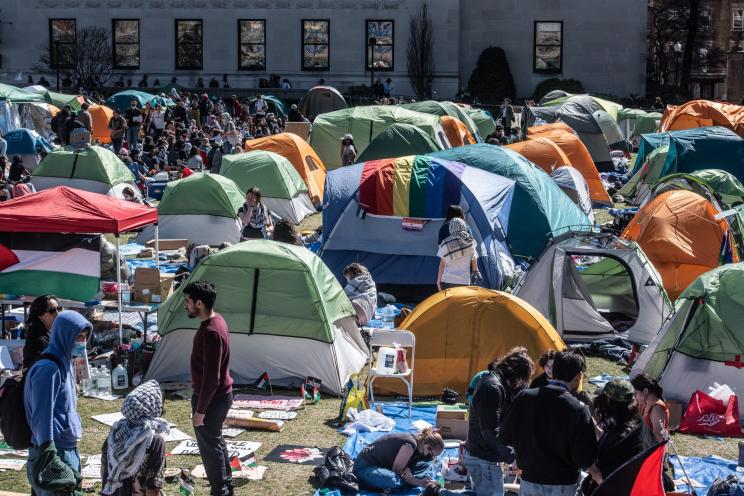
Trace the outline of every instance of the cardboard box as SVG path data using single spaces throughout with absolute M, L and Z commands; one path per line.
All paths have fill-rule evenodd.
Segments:
M 159 250 L 178 250 L 179 248 L 183 248 L 188 251 L 189 241 L 186 239 L 160 239 L 158 245 Z M 144 246 L 154 248 L 155 246 L 155 240 L 151 240 L 146 242 Z
M 145 303 L 161 303 L 171 294 L 174 274 L 162 274 L 155 268 L 140 267 L 135 272 L 133 301 Z
M 669 410 L 669 424 L 668 429 L 670 432 L 677 431 L 679 428 L 684 412 L 683 404 L 678 401 L 667 401 L 667 405 Z
M 462 407 L 454 405 L 439 405 L 437 408 L 435 427 L 439 429 L 440 433 L 444 439 L 451 439 L 466 440 L 468 432 L 468 411 Z

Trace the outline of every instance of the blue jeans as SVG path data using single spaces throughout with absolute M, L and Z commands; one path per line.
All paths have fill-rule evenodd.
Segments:
M 396 492 L 412 487 L 399 476 L 391 470 L 367 464 L 364 460 L 356 459 L 354 465 L 354 473 L 364 485 L 377 489 L 385 493 Z M 438 496 L 478 496 L 474 493 L 466 490 L 453 490 L 441 489 Z M 422 477 L 426 471 L 422 471 L 420 466 L 416 466 L 412 471 L 415 477 Z
M 33 468 L 38 457 L 38 449 L 32 446 L 29 450 L 29 455 L 26 466 L 27 468 L 27 477 L 32 487 L 33 493 L 37 496 L 55 496 L 55 493 L 40 489 L 34 482 L 33 473 Z M 57 453 L 62 461 L 75 470 L 79 472 L 81 469 L 81 464 L 79 454 L 77 448 L 70 449 L 58 449 Z
M 578 492 L 579 488 L 579 484 L 563 485 L 549 485 L 537 484 L 522 480 L 520 483 L 520 496 L 575 496 Z
M 485 460 L 472 456 L 466 450 L 462 460 L 467 470 L 471 480 L 472 488 L 476 496 L 504 496 L 504 481 L 502 468 L 500 463 Z
M 130 151 L 134 149 L 134 147 L 138 144 L 139 136 L 140 126 L 129 126 L 127 129 L 127 140 L 128 146 Z

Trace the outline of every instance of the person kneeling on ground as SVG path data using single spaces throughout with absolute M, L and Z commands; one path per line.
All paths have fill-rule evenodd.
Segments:
M 433 432 L 431 428 L 427 427 L 417 436 L 406 433 L 395 433 L 384 435 L 365 447 L 357 457 L 354 464 L 354 472 L 362 484 L 387 493 L 413 487 L 426 487 L 425 496 L 432 495 L 446 496 L 452 494 L 469 494 L 465 492 L 450 491 L 441 489 L 431 478 L 425 475 L 434 459 L 440 455 L 444 449 L 444 443 L 440 434 Z
M 102 448 L 102 479 L 104 483 L 102 494 L 121 496 L 160 496 L 164 481 L 165 457 L 165 444 L 163 433 L 168 433 L 168 425 L 164 420 L 157 418 L 163 415 L 163 399 L 158 381 L 151 380 L 141 385 L 128 394 L 123 404 L 121 412 L 125 417 L 114 424 Z
M 371 275 L 366 267 L 358 263 L 352 263 L 344 268 L 343 274 L 347 281 L 344 291 L 351 302 L 356 312 L 356 317 L 359 325 L 366 325 L 369 321 L 373 319 L 377 305 L 377 292 L 375 283 Z

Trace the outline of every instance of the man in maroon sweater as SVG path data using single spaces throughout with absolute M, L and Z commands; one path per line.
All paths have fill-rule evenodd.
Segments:
M 189 318 L 198 318 L 201 323 L 194 337 L 191 358 L 191 371 L 193 392 L 192 401 L 193 426 L 205 470 L 211 489 L 211 496 L 233 496 L 233 489 L 229 456 L 222 433 L 223 423 L 232 404 L 232 380 L 229 369 L 230 349 L 230 339 L 228 326 L 222 316 L 213 310 L 217 294 L 214 285 L 207 281 L 197 281 L 189 284 L 184 288 L 185 308 Z

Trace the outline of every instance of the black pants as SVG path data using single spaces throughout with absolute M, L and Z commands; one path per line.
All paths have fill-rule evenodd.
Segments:
M 233 400 L 233 395 L 230 393 L 223 396 L 213 398 L 206 411 L 203 425 L 195 428 L 195 435 L 211 491 L 211 496 L 232 496 L 233 492 L 230 459 L 222 433 L 223 424 Z M 194 414 L 198 401 L 198 395 L 193 395 L 191 400 L 192 408 Z

